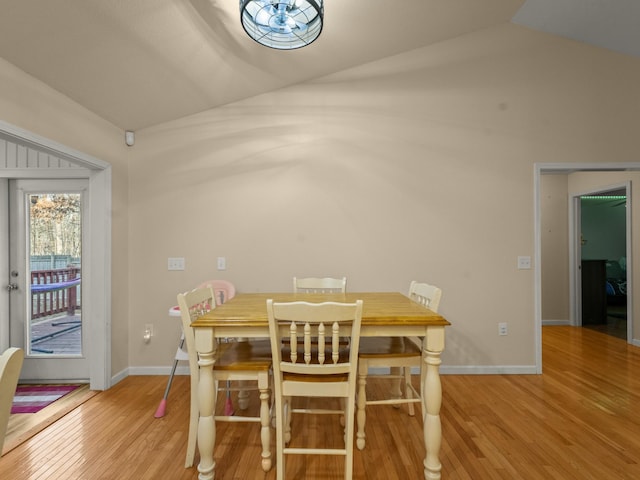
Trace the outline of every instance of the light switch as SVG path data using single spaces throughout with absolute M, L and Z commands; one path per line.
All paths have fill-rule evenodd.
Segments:
M 226 270 L 226 258 L 224 257 L 218 257 L 217 260 L 217 268 L 219 271 L 222 270 Z
M 178 271 L 185 270 L 185 261 L 184 257 L 169 257 L 168 260 L 168 270 L 171 271 Z

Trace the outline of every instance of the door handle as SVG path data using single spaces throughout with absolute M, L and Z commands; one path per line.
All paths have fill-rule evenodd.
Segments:
M 18 284 L 14 283 L 10 283 L 6 286 L 6 290 L 10 292 L 19 288 Z

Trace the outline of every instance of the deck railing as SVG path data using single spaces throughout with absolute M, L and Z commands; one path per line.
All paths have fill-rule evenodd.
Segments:
M 31 271 L 32 320 L 34 319 L 64 312 L 70 315 L 75 314 L 76 309 L 80 308 L 80 295 L 79 295 L 81 276 L 79 267 L 71 266 L 65 268 Z

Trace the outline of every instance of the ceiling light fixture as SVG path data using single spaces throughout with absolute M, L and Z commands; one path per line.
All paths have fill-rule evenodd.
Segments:
M 241 23 L 247 34 L 258 43 L 271 48 L 285 50 L 297 49 L 308 45 L 318 38 L 322 30 L 323 24 L 323 0 L 240 0 Z

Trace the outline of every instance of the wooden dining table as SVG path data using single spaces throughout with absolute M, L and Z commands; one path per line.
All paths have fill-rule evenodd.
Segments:
M 445 338 L 445 327 L 451 325 L 444 317 L 413 301 L 403 294 L 395 292 L 352 292 L 327 294 L 291 293 L 241 293 L 195 320 L 193 324 L 199 369 L 198 401 L 199 407 L 198 442 L 200 461 L 198 466 L 199 480 L 213 480 L 215 476 L 215 462 L 213 454 L 216 433 L 214 416 L 216 397 L 214 385 L 213 369 L 216 359 L 217 338 L 269 338 L 269 330 L 266 305 L 267 298 L 279 302 L 301 301 L 314 302 L 334 301 L 339 302 L 353 302 L 359 299 L 363 300 L 363 310 L 360 336 L 382 336 L 387 337 L 412 336 L 423 337 L 423 360 L 421 378 L 424 439 L 426 454 L 424 461 L 424 480 L 441 479 L 441 464 L 439 458 L 441 442 L 441 428 L 440 413 L 442 394 L 439 370 Z

